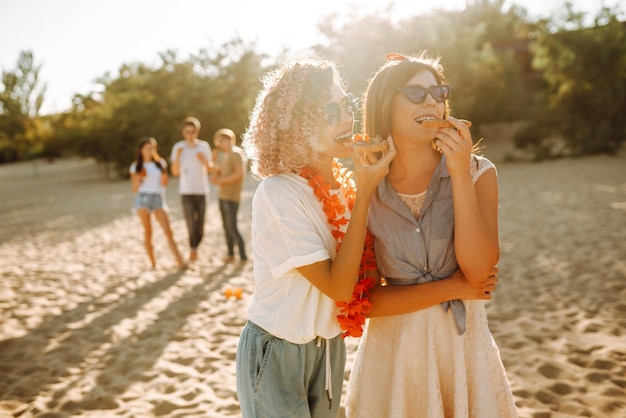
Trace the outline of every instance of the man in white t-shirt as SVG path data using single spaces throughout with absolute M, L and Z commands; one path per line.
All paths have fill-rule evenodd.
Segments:
M 208 173 L 212 173 L 213 165 L 211 156 L 212 152 L 208 141 L 198 139 L 201 126 L 199 120 L 193 117 L 187 117 L 184 121 L 182 132 L 184 139 L 175 143 L 170 154 L 172 175 L 179 177 L 179 192 L 181 196 L 184 213 L 189 234 L 190 254 L 189 259 L 191 263 L 197 260 L 197 249 L 203 237 L 206 202 L 206 197 L 209 192 L 209 182 Z

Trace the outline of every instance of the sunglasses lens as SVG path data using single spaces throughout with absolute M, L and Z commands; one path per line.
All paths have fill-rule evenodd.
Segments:
M 431 87 L 430 92 L 433 98 L 438 102 L 443 102 L 447 99 L 449 94 L 449 90 L 448 86 L 444 85 L 438 85 L 438 86 Z
M 441 103 L 448 99 L 450 90 L 450 85 L 439 85 L 431 87 L 427 89 L 423 87 L 416 85 L 410 85 L 402 88 L 400 90 L 405 96 L 410 101 L 415 104 L 419 104 L 423 102 L 426 98 L 428 94 L 431 94 L 435 101 Z
M 412 102 L 416 104 L 422 103 L 425 99 L 427 94 L 427 90 L 419 86 L 410 86 L 402 90 L 407 98 Z
M 338 104 L 334 102 L 333 102 L 326 104 L 326 108 L 325 112 L 326 116 L 326 120 L 329 125 L 334 125 L 338 124 L 340 118 L 341 112 L 341 110 Z
M 351 95 L 346 95 L 342 100 L 341 105 L 335 102 L 331 102 L 326 104 L 326 111 L 325 109 L 326 120 L 329 125 L 337 125 L 341 117 L 341 113 L 342 109 L 348 114 L 354 116 L 358 111 L 359 105 L 359 101 L 355 96 Z

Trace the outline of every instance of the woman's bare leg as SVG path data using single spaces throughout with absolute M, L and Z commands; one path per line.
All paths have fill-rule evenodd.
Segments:
M 166 237 L 168 242 L 169 247 L 172 253 L 175 257 L 177 261 L 179 268 L 186 268 L 186 265 L 183 260 L 181 256 L 176 243 L 173 237 L 173 233 L 171 229 L 168 216 L 166 212 L 162 209 L 155 209 L 155 217 L 161 226 Z
M 152 269 L 156 268 L 156 264 L 152 242 L 152 230 L 150 216 L 150 212 L 145 208 L 140 208 L 136 210 L 139 217 L 144 228 L 144 246 L 146 250 L 151 263 Z

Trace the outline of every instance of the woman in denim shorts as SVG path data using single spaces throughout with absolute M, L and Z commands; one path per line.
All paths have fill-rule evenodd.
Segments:
M 161 226 L 168 241 L 169 247 L 176 259 L 179 268 L 185 268 L 185 264 L 182 259 L 172 233 L 168 216 L 164 188 L 168 183 L 167 162 L 157 154 L 157 141 L 151 137 L 144 137 L 139 142 L 137 149 L 135 161 L 131 164 L 130 169 L 132 188 L 135 193 L 134 206 L 144 228 L 144 243 L 152 268 L 156 268 L 156 262 L 152 242 L 152 233 L 151 214 L 153 213 L 157 221 Z

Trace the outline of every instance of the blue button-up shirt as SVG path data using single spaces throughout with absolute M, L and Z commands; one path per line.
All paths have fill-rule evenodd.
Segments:
M 434 172 L 427 190 L 425 200 L 418 219 L 415 218 L 386 179 L 381 182 L 373 195 L 369 210 L 368 226 L 375 239 L 375 250 L 380 273 L 390 285 L 402 285 L 423 283 L 448 277 L 458 268 L 454 247 L 454 212 L 451 179 L 445 164 L 445 155 L 441 160 Z M 465 333 L 465 308 L 461 299 L 440 304 L 446 311 L 451 308 L 459 334 Z

